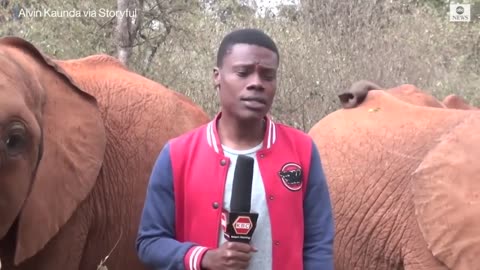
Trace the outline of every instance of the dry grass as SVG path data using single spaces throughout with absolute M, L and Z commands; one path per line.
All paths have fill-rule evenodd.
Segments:
M 467 24 L 449 22 L 446 12 L 420 6 L 413 1 L 361 1 L 357 0 L 315 1 L 307 0 L 315 4 L 302 13 L 292 10 L 284 12 L 288 17 L 251 18 L 246 8 L 232 8 L 232 15 L 225 20 L 203 14 L 198 10 L 191 10 L 170 15 L 170 21 L 175 27 L 164 42 L 159 47 L 150 67 L 146 67 L 146 56 L 154 43 L 154 37 L 162 36 L 161 29 L 156 31 L 142 31 L 150 39 L 135 48 L 131 63 L 132 69 L 173 89 L 188 95 L 211 115 L 218 111 L 218 103 L 211 77 L 217 47 L 223 35 L 235 28 L 245 26 L 262 28 L 276 40 L 281 51 L 281 67 L 277 96 L 272 113 L 277 119 L 306 131 L 323 116 L 339 107 L 336 94 L 345 89 L 354 81 L 362 79 L 372 80 L 385 87 L 390 87 L 405 83 L 411 83 L 432 93 L 440 99 L 451 93 L 461 95 L 475 105 L 480 107 L 480 24 L 478 20 Z M 0 26 L 0 33 L 12 33 L 26 38 L 38 45 L 43 50 L 60 58 L 74 58 L 96 53 L 114 53 L 113 24 L 108 18 L 65 20 L 44 18 L 25 20 L 20 24 Z M 113 3 L 84 1 L 91 8 L 110 7 Z M 164 19 L 164 15 L 152 8 L 148 18 Z M 56 1 L 66 9 L 76 5 L 71 1 L 51 0 Z M 144 0 L 148 3 L 154 0 Z
M 477 22 L 466 25 L 449 23 L 446 16 L 439 16 L 427 8 L 403 6 L 399 5 L 382 8 L 378 5 L 358 4 L 353 1 L 341 1 L 328 1 L 329 5 L 316 8 L 311 15 L 301 14 L 296 16 L 295 20 L 266 18 L 246 21 L 242 18 L 233 18 L 226 24 L 210 18 L 203 18 L 196 28 L 205 30 L 193 32 L 189 39 L 176 44 L 170 44 L 161 48 L 164 54 L 159 57 L 155 70 L 150 76 L 158 81 L 167 83 L 169 87 L 185 93 L 201 105 L 212 115 L 217 111 L 218 105 L 211 79 L 211 72 L 217 46 L 224 34 L 236 27 L 259 27 L 274 37 L 280 48 L 282 60 L 278 95 L 272 112 L 275 117 L 289 124 L 306 131 L 323 116 L 339 107 L 336 94 L 345 89 L 354 81 L 361 79 L 370 79 L 386 87 L 392 87 L 404 83 L 415 84 L 441 99 L 452 92 L 465 97 L 474 104 L 480 105 L 480 96 L 478 92 L 480 68 L 479 58 L 473 59 L 475 46 L 480 46 L 480 28 Z

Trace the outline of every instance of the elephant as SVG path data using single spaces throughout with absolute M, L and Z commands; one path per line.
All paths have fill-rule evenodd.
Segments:
M 396 87 L 386 90 L 386 93 L 390 94 L 397 98 L 409 103 L 421 106 L 427 106 L 432 107 L 445 108 L 445 105 L 431 95 L 425 92 L 420 90 L 412 84 L 403 84 Z M 349 90 L 339 95 L 339 98 L 343 108 L 351 108 L 356 106 L 362 102 L 366 97 L 368 92 L 372 90 L 385 90 L 377 84 L 371 81 L 365 80 L 360 80 L 353 83 L 349 89 Z
M 458 110 L 433 106 L 422 106 L 408 102 L 390 93 L 390 89 L 367 91 L 365 96 L 356 98 L 354 92 L 346 91 L 339 95 L 342 107 L 319 120 L 308 132 L 319 149 L 332 200 L 336 232 L 334 243 L 336 270 L 374 269 L 389 270 L 465 270 L 478 269 L 480 262 L 480 183 L 480 110 Z M 408 90 L 423 91 L 410 85 L 396 86 L 397 91 Z
M 386 92 L 402 100 L 416 105 L 443 108 L 475 110 L 479 109 L 470 105 L 460 96 L 453 94 L 448 95 L 441 102 L 433 96 L 419 89 L 415 86 L 411 84 L 403 84 L 396 87 L 388 89 Z M 352 83 L 348 91 L 338 95 L 343 107 L 348 108 L 353 107 L 362 102 L 369 90 L 385 90 L 377 84 L 368 80 L 360 80 Z
M 471 105 L 467 102 L 461 97 L 457 95 L 453 94 L 450 94 L 443 99 L 442 103 L 448 108 L 456 109 L 471 110 L 479 110 L 480 108 L 478 108 L 474 106 Z
M 135 242 L 149 178 L 156 158 L 168 140 L 208 122 L 209 116 L 188 97 L 167 88 L 130 70 L 110 55 L 99 54 L 68 60 L 53 59 L 42 52 L 31 43 L 19 37 L 8 37 L 0 38 L 0 259 L 4 270 L 85 270 L 96 269 L 100 265 L 112 270 L 131 269 L 145 269 L 136 255 Z

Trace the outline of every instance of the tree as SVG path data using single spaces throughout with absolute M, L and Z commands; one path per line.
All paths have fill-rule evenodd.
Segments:
M 117 23 L 116 28 L 117 50 L 117 56 L 120 62 L 127 66 L 132 53 L 132 49 L 134 45 L 138 32 L 142 23 L 143 15 L 143 8 L 144 0 L 138 0 L 138 3 L 134 0 L 117 0 Z

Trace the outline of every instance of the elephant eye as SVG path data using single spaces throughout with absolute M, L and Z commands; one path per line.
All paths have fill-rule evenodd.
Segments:
M 15 124 L 10 128 L 8 136 L 6 137 L 5 144 L 6 149 L 8 157 L 9 156 L 15 156 L 21 153 L 24 149 L 26 145 L 26 136 L 25 127 L 21 124 Z

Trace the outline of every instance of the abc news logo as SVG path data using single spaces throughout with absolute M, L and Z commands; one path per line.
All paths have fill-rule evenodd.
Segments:
M 450 4 L 450 10 L 449 15 L 451 23 L 452 22 L 470 22 L 471 20 L 471 5 L 469 4 Z

